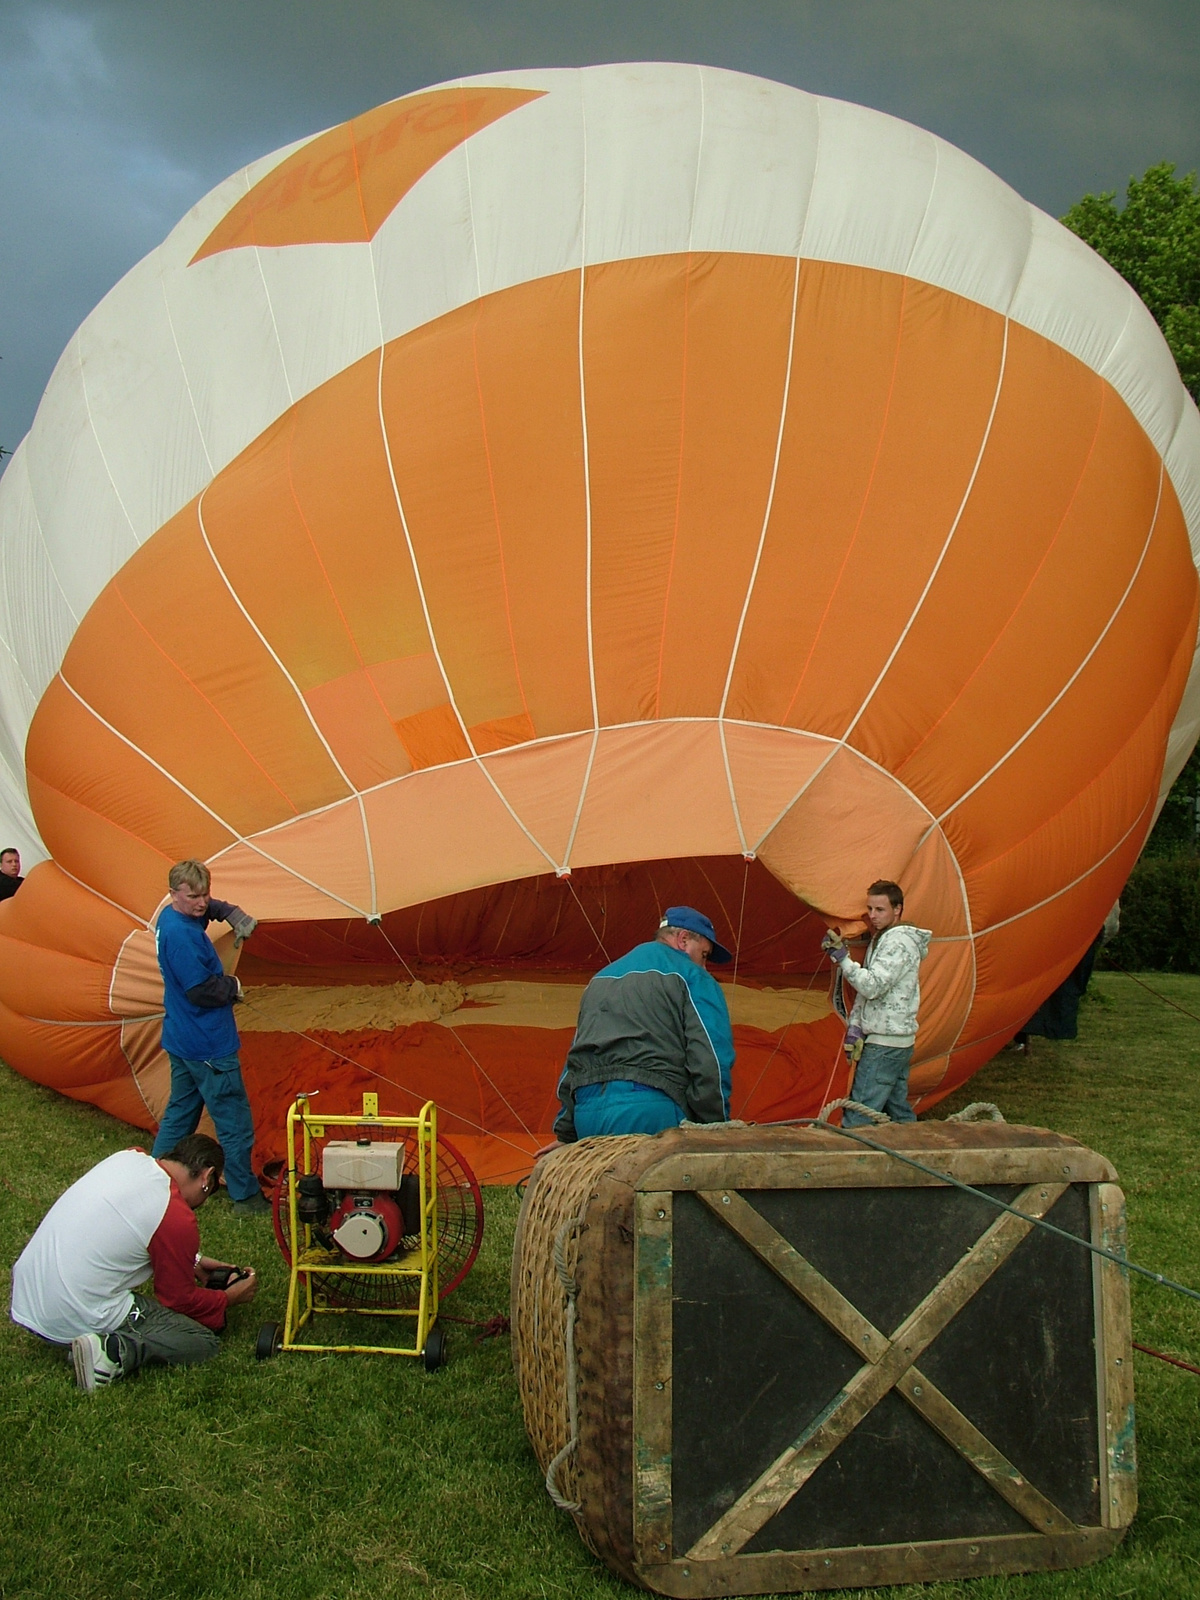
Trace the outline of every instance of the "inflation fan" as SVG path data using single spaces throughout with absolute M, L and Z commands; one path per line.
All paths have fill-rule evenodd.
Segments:
M 274 1196 L 274 1224 L 279 1246 L 290 1271 L 285 1322 L 264 1324 L 258 1337 L 257 1357 L 264 1360 L 282 1350 L 358 1351 L 422 1357 L 427 1370 L 433 1371 L 445 1361 L 445 1332 L 437 1323 L 439 1301 L 461 1284 L 474 1263 L 482 1240 L 484 1217 L 480 1186 L 464 1157 L 437 1133 L 437 1107 L 428 1101 L 414 1118 L 379 1116 L 377 1094 L 366 1093 L 361 1114 L 334 1114 L 312 1111 L 304 1094 L 293 1103 L 287 1117 L 287 1164 Z M 412 1326 L 412 1343 L 382 1344 L 318 1339 L 316 1318 L 351 1314 L 407 1320 Z

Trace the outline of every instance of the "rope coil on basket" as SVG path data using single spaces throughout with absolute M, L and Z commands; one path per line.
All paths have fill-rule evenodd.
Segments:
M 561 1510 L 572 1512 L 581 1510 L 581 1502 L 567 1500 L 559 1491 L 557 1479 L 559 1469 L 578 1447 L 579 1439 L 575 1339 L 574 1335 L 578 1282 L 567 1266 L 566 1249 L 568 1238 L 577 1234 L 583 1224 L 583 1217 L 574 1217 L 561 1224 L 555 1235 L 552 1254 L 556 1272 L 567 1296 L 565 1332 L 565 1372 L 568 1412 L 569 1439 L 548 1464 L 545 1475 L 545 1485 L 552 1502 Z
M 890 1124 L 892 1119 L 884 1112 L 876 1110 L 850 1098 L 839 1098 L 831 1101 L 822 1108 L 816 1120 L 825 1122 L 834 1111 L 849 1109 L 863 1115 L 875 1124 Z
M 946 1122 L 959 1123 L 968 1123 L 984 1120 L 1003 1123 L 1006 1119 L 995 1104 L 990 1102 L 973 1102 L 961 1110 L 946 1117 Z

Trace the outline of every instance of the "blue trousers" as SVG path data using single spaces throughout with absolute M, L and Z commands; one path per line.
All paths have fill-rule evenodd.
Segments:
M 913 1047 L 900 1048 L 867 1043 L 857 1065 L 850 1098 L 873 1109 L 887 1113 L 894 1122 L 909 1122 L 917 1120 L 907 1100 L 908 1075 Z M 870 1119 L 846 1108 L 843 1112 L 843 1127 L 867 1125 Z
M 576 1091 L 574 1117 L 576 1133 L 579 1138 L 613 1134 L 655 1133 L 680 1125 L 686 1114 L 669 1095 L 649 1086 L 625 1080 L 614 1080 L 585 1086 Z
M 254 1131 L 251 1111 L 242 1078 L 238 1053 L 208 1060 L 190 1060 L 169 1053 L 171 1068 L 171 1093 L 151 1152 L 156 1158 L 168 1155 L 181 1139 L 195 1132 L 203 1110 L 207 1107 L 225 1156 L 225 1180 L 231 1200 L 241 1201 L 261 1192 L 251 1167 Z

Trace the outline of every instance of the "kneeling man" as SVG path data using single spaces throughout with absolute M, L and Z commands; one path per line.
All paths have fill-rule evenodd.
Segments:
M 198 1364 L 214 1356 L 229 1307 L 251 1300 L 258 1289 L 255 1273 L 201 1256 L 195 1212 L 216 1189 L 225 1162 L 220 1144 L 204 1134 L 184 1137 L 169 1154 L 157 1160 L 137 1148 L 118 1152 L 93 1167 L 54 1203 L 13 1268 L 11 1319 L 45 1340 L 70 1351 L 79 1387 L 88 1394 L 149 1364 Z M 209 1276 L 227 1278 L 231 1272 L 239 1275 L 227 1288 L 208 1287 Z M 153 1274 L 155 1298 L 132 1292 Z
M 575 1037 L 557 1090 L 562 1109 L 553 1126 L 560 1143 L 601 1134 L 656 1133 L 688 1119 L 705 1123 L 727 1121 L 734 1051 L 728 1009 L 721 988 L 704 967 L 707 961 L 729 963 L 732 954 L 717 942 L 711 919 L 689 906 L 667 909 L 654 941 L 641 944 L 597 973 L 583 994 Z

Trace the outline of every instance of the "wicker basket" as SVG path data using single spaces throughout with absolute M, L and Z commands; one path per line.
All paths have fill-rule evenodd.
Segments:
M 1125 1206 L 1107 1161 L 1062 1135 L 1001 1124 L 922 1123 L 869 1130 L 877 1152 L 824 1129 L 684 1128 L 657 1135 L 591 1139 L 553 1152 L 536 1165 L 517 1224 L 512 1281 L 513 1354 L 527 1430 L 555 1502 L 571 1512 L 587 1545 L 624 1578 L 664 1594 L 716 1596 L 897 1583 L 1082 1565 L 1113 1549 L 1136 1503 L 1128 1281 L 1119 1267 L 1025 1220 L 1042 1214 L 1083 1241 L 1122 1250 Z M 947 1176 L 986 1189 L 1021 1213 L 1017 1217 L 945 1182 Z M 887 1152 L 912 1156 L 944 1177 L 916 1171 Z
M 619 1158 L 644 1146 L 643 1136 L 588 1139 L 552 1152 L 538 1163 L 529 1182 L 519 1216 L 514 1246 L 511 1288 L 512 1356 L 522 1401 L 526 1429 L 543 1473 L 566 1448 L 571 1437 L 566 1362 L 569 1297 L 566 1277 L 574 1282 L 579 1262 L 580 1228 L 571 1225 L 585 1214 L 598 1185 Z M 567 1453 L 554 1477 L 562 1501 L 578 1501 L 578 1464 L 575 1451 Z M 555 1262 L 556 1241 L 559 1245 L 561 1272 Z M 586 1525 L 579 1523 L 586 1540 Z

